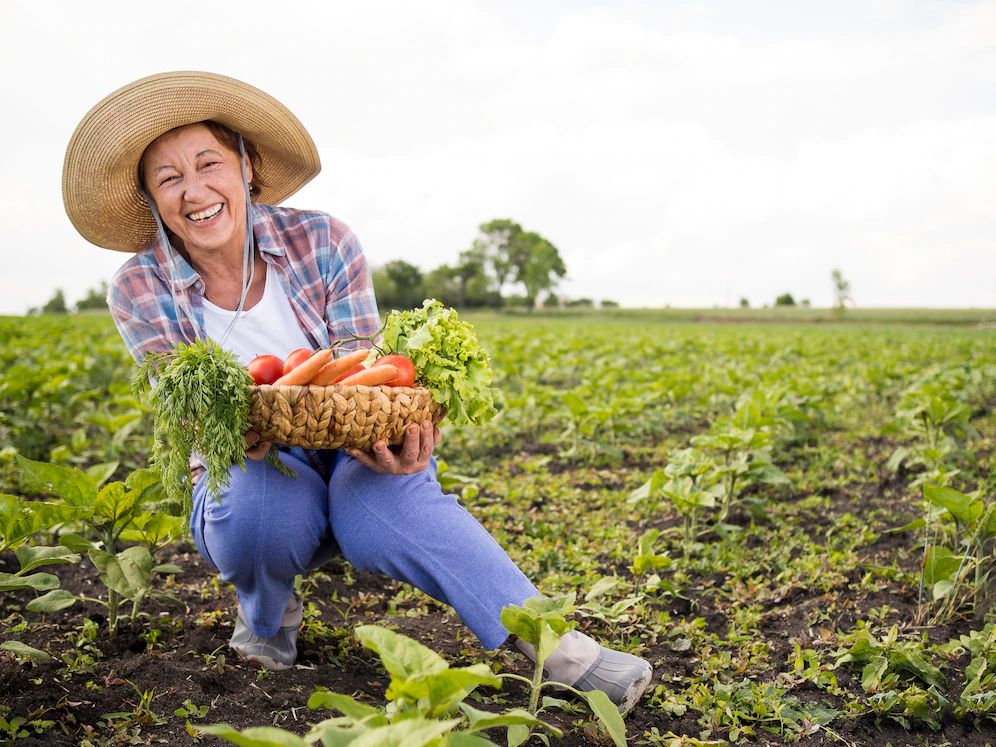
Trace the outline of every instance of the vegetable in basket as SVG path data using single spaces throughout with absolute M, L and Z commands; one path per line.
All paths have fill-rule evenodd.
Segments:
M 135 383 L 136 391 L 150 390 L 154 417 L 153 464 L 160 470 L 167 495 L 190 511 L 192 493 L 188 459 L 196 451 L 205 464 L 208 495 L 218 496 L 227 485 L 230 465 L 245 466 L 245 432 L 250 429 L 250 388 L 256 378 L 231 355 L 209 339 L 179 345 L 170 353 L 155 353 L 144 356 Z M 413 374 L 447 410 L 447 417 L 456 424 L 485 423 L 495 415 L 490 360 L 469 323 L 459 320 L 456 311 L 431 298 L 419 308 L 389 313 L 383 333 L 383 347 L 393 353 L 377 359 L 368 367 L 355 370 L 359 362 L 369 356 L 369 350 L 355 351 L 330 361 L 331 350 L 319 350 L 274 382 L 278 385 L 305 385 L 321 374 L 342 385 L 378 385 L 411 386 Z M 268 457 L 274 465 L 283 468 L 272 449 Z
M 419 382 L 430 390 L 434 399 L 446 407 L 447 418 L 455 424 L 479 424 L 487 422 L 495 416 L 494 395 L 492 387 L 493 375 L 488 354 L 481 345 L 473 328 L 468 322 L 459 320 L 457 312 L 434 299 L 426 299 L 421 307 L 404 311 L 392 311 L 387 317 L 384 329 L 382 346 L 387 350 L 404 355 L 412 360 Z

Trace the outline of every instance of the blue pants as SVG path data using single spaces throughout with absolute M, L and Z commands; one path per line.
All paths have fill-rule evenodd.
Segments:
M 201 555 L 220 572 L 221 578 L 235 586 L 245 621 L 254 634 L 267 638 L 276 634 L 291 596 L 293 579 L 339 552 L 359 570 L 377 571 L 412 585 L 452 607 L 487 649 L 499 647 L 509 634 L 500 621 L 500 610 L 510 604 L 518 604 L 538 592 L 490 535 L 452 496 L 444 494 L 435 476 L 435 459 L 426 471 L 404 476 L 377 474 L 342 452 L 329 453 L 331 474 L 327 483 L 299 450 L 279 453 L 284 463 L 296 472 L 296 478 L 285 477 L 267 462 L 248 460 L 246 473 L 233 465 L 230 486 L 219 502 L 207 497 L 203 478 L 194 488 L 191 530 Z

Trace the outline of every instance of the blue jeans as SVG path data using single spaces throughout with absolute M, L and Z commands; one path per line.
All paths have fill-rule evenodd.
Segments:
M 450 495 L 444 494 L 436 478 L 434 458 L 427 470 L 413 475 L 381 475 L 340 451 L 329 454 L 331 473 L 327 483 L 299 450 L 279 453 L 284 463 L 296 472 L 296 478 L 285 477 L 267 462 L 248 460 L 246 473 L 233 465 L 230 485 L 219 502 L 207 497 L 203 478 L 194 488 L 191 528 L 195 543 L 206 561 L 219 571 L 222 579 L 235 585 L 245 622 L 256 636 L 275 636 L 291 594 L 294 577 L 312 569 L 339 552 L 359 570 L 377 571 L 410 584 L 442 602 L 451 605 L 487 649 L 499 647 L 509 634 L 500 621 L 500 610 L 538 593 L 534 587 L 483 527 Z

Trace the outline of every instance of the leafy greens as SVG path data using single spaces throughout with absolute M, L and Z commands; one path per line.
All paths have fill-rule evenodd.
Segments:
M 224 351 L 214 340 L 206 339 L 187 344 L 179 343 L 171 353 L 148 353 L 142 360 L 133 385 L 137 395 L 150 389 L 154 420 L 153 464 L 159 469 L 168 499 L 182 504 L 185 515 L 189 515 L 192 505 L 192 488 L 189 459 L 195 450 L 202 458 L 206 469 L 205 478 L 208 495 L 217 498 L 229 483 L 229 471 L 233 462 L 245 470 L 245 431 L 249 430 L 250 386 L 254 382 L 234 354 Z
M 492 385 L 493 375 L 488 354 L 481 345 L 473 328 L 468 322 L 458 320 L 457 312 L 434 299 L 426 299 L 420 308 L 402 311 L 393 311 L 387 316 L 383 336 L 383 346 L 391 351 L 406 355 L 412 360 L 420 383 L 430 390 L 435 401 L 445 406 L 448 418 L 455 424 L 480 424 L 491 420 L 496 414 Z

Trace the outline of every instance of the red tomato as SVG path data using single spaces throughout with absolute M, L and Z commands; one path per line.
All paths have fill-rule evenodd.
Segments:
M 291 352 L 286 359 L 283 365 L 283 375 L 285 375 L 312 356 L 313 351 L 309 349 L 299 348 Z
M 278 356 L 270 355 L 260 355 L 251 361 L 247 368 L 256 385 L 271 384 L 283 375 L 284 364 Z
M 353 367 L 341 375 L 336 379 L 334 383 L 337 383 L 350 376 L 360 371 L 364 370 L 364 366 L 362 364 L 358 364 Z
M 378 359 L 371 365 L 375 366 L 385 364 L 390 364 L 396 366 L 399 371 L 399 375 L 384 384 L 386 386 L 393 386 L 410 387 L 414 386 L 415 380 L 415 370 L 413 362 L 406 356 L 398 354 L 391 354 Z

